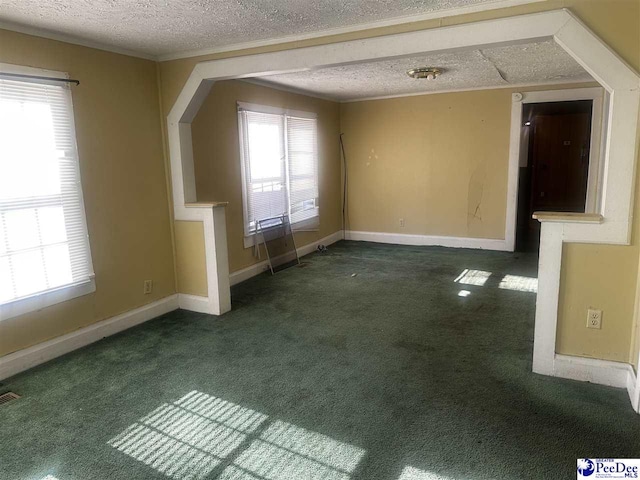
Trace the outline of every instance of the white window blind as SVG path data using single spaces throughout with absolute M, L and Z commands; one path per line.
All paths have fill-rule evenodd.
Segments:
M 313 118 L 301 118 L 290 116 L 286 118 L 287 128 L 287 151 L 289 174 L 289 190 L 291 223 L 294 224 L 318 215 L 317 201 L 318 195 L 317 134 L 317 120 Z
M 93 275 L 80 180 L 70 88 L 65 84 L 56 82 L 46 83 L 2 77 L 0 72 L 0 305 L 69 286 L 89 282 Z
M 292 225 L 318 216 L 318 172 L 317 149 L 317 121 L 314 114 L 302 112 L 294 115 L 281 110 L 269 107 L 238 105 L 241 159 L 243 183 L 244 221 L 245 237 L 255 233 L 256 222 L 263 219 L 288 214 Z

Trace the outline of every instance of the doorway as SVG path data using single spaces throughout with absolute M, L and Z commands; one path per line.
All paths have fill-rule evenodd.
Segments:
M 593 105 L 593 100 L 568 101 L 524 104 L 522 114 L 522 132 L 519 177 L 516 242 L 516 251 L 538 251 L 540 240 L 540 223 L 531 216 L 538 211 L 571 212 L 585 212 L 587 208 L 587 195 L 589 178 Z

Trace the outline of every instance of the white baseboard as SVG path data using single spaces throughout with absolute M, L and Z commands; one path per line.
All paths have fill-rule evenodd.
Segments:
M 250 266 L 234 272 L 229 275 L 230 283 L 231 286 L 235 285 L 255 276 L 269 269 L 267 260 L 265 260 Z
M 268 264 L 266 260 L 234 272 L 230 274 L 230 285 L 235 285 L 255 276 L 269 269 Z M 298 255 L 301 257 L 315 251 L 319 245 L 330 245 L 338 241 L 343 239 L 343 231 L 340 230 L 336 232 L 320 239 L 298 248 Z
M 392 244 L 422 246 L 440 246 L 456 248 L 465 248 L 504 251 L 509 251 L 505 240 L 501 239 L 474 238 L 468 237 L 456 237 L 425 235 L 356 231 L 345 231 L 345 240 L 363 241 Z
M 631 366 L 630 367 L 627 377 L 627 382 L 626 386 L 633 408 L 636 412 L 640 413 L 640 387 L 638 383 L 636 374 Z
M 318 245 L 323 245 L 327 246 L 337 242 L 344 239 L 343 231 L 340 230 L 320 239 L 298 248 L 298 252 L 300 256 L 303 256 L 312 253 L 317 250 Z
M 93 324 L 70 333 L 16 352 L 0 357 L 0 380 L 4 379 L 82 347 L 129 328 L 174 310 L 178 309 L 178 295 L 174 294 L 138 308 Z
M 179 308 L 191 311 L 203 313 L 210 313 L 211 305 L 210 307 L 209 297 L 188 294 L 180 293 L 178 295 L 178 304 Z
M 631 365 L 625 363 L 566 355 L 556 354 L 554 359 L 553 376 L 598 384 L 620 388 L 628 388 L 629 374 L 634 374 Z

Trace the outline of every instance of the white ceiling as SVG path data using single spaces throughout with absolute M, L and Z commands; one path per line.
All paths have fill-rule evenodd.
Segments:
M 472 10 L 495 8 L 538 0 L 223 0 L 0 0 L 0 28 L 27 28 L 68 36 L 72 38 L 152 57 L 163 57 L 206 49 L 220 49 L 227 46 L 350 27 L 393 19 L 401 21 L 417 20 L 409 16 L 431 14 L 438 16 Z
M 443 53 L 343 66 L 300 72 L 260 77 L 256 78 L 260 83 L 293 90 L 339 101 L 442 91 L 514 86 L 521 85 L 594 81 L 592 77 L 560 47 L 552 40 L 534 43 L 514 45 L 478 50 L 459 51 L 454 53 Z M 422 66 L 443 68 L 444 73 L 434 81 L 411 79 L 405 72 L 409 69 Z

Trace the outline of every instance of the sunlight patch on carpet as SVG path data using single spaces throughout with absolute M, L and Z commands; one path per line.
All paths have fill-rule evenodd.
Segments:
M 455 480 L 451 477 L 442 475 L 418 469 L 414 467 L 408 466 L 403 469 L 400 477 L 396 480 Z
M 517 291 L 537 293 L 538 289 L 538 279 L 534 277 L 527 277 L 515 275 L 505 275 L 500 282 L 499 287 L 501 289 L 505 289 Z
M 293 478 L 304 480 L 348 480 L 365 453 L 363 449 L 279 420 L 269 420 L 267 415 L 198 391 L 193 391 L 174 402 L 163 404 L 110 440 L 109 445 L 165 475 L 175 479 L 200 480 L 210 475 L 217 468 L 221 470 L 219 480 L 281 480 Z
M 454 283 L 470 285 L 483 286 L 488 280 L 492 273 L 487 271 L 466 269 L 454 280 Z

